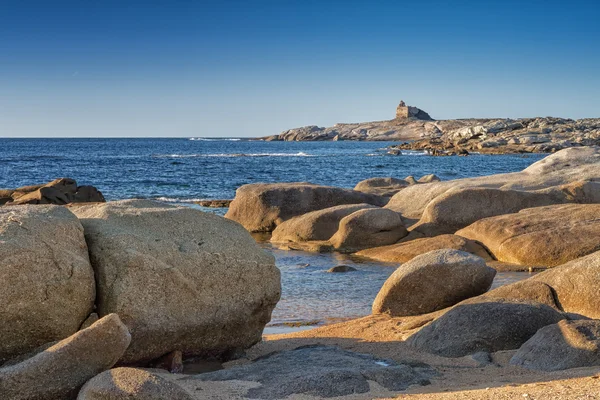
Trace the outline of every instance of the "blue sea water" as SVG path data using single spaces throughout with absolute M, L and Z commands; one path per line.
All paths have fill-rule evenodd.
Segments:
M 393 143 L 381 142 L 267 142 L 240 140 L 182 139 L 0 139 L 0 188 L 10 188 L 49 181 L 58 177 L 72 177 L 81 185 L 94 185 L 100 189 L 108 200 L 128 198 L 158 198 L 174 201 L 189 201 L 195 199 L 224 199 L 233 198 L 237 187 L 248 183 L 261 182 L 308 181 L 315 183 L 351 188 L 360 180 L 377 176 L 391 176 L 403 178 L 409 175 L 420 176 L 433 173 L 445 180 L 521 170 L 544 156 L 538 155 L 511 155 L 495 156 L 473 155 L 469 157 L 432 157 L 417 153 L 400 156 L 385 155 L 384 147 Z
M 58 177 L 72 177 L 81 185 L 94 185 L 110 200 L 129 198 L 148 198 L 191 205 L 194 199 L 233 199 L 236 188 L 244 184 L 258 182 L 308 181 L 315 183 L 351 188 L 359 181 L 375 176 L 404 178 L 409 175 L 417 177 L 434 173 L 444 180 L 523 170 L 544 155 L 472 155 L 468 157 L 434 157 L 415 152 L 408 152 L 401 156 L 386 155 L 385 147 L 394 143 L 378 142 L 264 142 L 241 140 L 185 139 L 0 139 L 0 188 L 11 188 L 50 181 Z M 313 254 L 296 251 L 280 251 L 263 242 L 263 247 L 274 255 L 282 276 L 282 298 L 274 312 L 271 325 L 266 332 L 280 332 L 282 324 L 306 324 L 330 322 L 369 314 L 372 301 L 386 279 L 393 272 L 395 265 L 360 260 L 339 254 Z M 522 278 L 526 273 L 498 273 L 495 286 Z M 337 274 L 325 273 L 327 269 L 340 263 L 356 267 L 356 272 Z M 224 213 L 223 209 L 204 209 L 211 212 Z

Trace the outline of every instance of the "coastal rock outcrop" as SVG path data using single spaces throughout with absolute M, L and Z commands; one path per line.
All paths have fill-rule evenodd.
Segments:
M 522 366 L 529 369 L 545 371 L 557 371 L 571 368 L 600 366 L 600 320 L 580 320 L 570 321 L 564 320 L 554 324 L 541 328 L 537 333 L 521 346 L 517 352 L 510 360 L 510 364 Z
M 435 238 L 420 238 L 396 244 L 385 246 L 370 248 L 357 252 L 356 255 L 370 258 L 376 260 L 386 262 L 397 262 L 402 263 L 407 262 L 420 255 L 434 250 L 449 249 L 454 249 L 474 254 L 487 260 L 491 259 L 489 253 L 480 245 L 475 242 L 460 236 L 447 234 L 434 237 Z
M 21 206 L 5 206 L 0 209 L 0 363 L 7 358 L 30 351 L 46 343 L 63 339 L 75 333 L 90 313 L 94 304 L 95 292 L 94 273 L 90 264 L 82 225 L 70 211 L 63 207 L 48 205 L 39 206 L 25 205 Z
M 381 208 L 372 208 L 357 211 L 341 219 L 337 232 L 331 237 L 330 241 L 336 250 L 348 252 L 352 252 L 379 245 L 383 245 L 395 243 L 407 235 L 408 233 L 399 214 L 387 209 Z
M 269 184 L 261 183 L 244 185 L 237 189 L 235 197 L 225 217 L 238 222 L 251 232 L 270 232 L 283 222 L 293 217 L 314 211 L 345 204 L 358 204 L 365 203 L 377 206 L 382 206 L 386 204 L 388 199 L 380 196 L 334 187 L 324 186 L 303 182 L 298 183 L 279 183 Z
M 267 141 L 338 141 L 342 140 L 375 141 L 406 141 L 390 147 L 390 154 L 402 154 L 402 150 L 424 151 L 433 155 L 467 155 L 472 152 L 497 153 L 512 153 L 553 152 L 572 147 L 600 145 L 600 118 L 589 118 L 576 120 L 552 117 L 511 119 L 501 118 L 434 120 L 424 111 L 416 107 L 407 106 L 402 100 L 396 110 L 395 118 L 390 120 L 356 123 L 339 123 L 331 127 L 308 126 L 286 130 L 277 135 L 271 135 L 259 139 Z
M 557 323 L 565 318 L 562 313 L 547 305 L 533 302 L 525 302 L 493 300 L 495 301 L 468 302 L 457 305 L 437 319 L 425 326 L 407 340 L 408 344 L 418 350 L 446 357 L 461 357 L 483 351 L 488 352 L 517 349 L 528 340 L 542 327 Z
M 396 111 L 396 118 L 389 120 L 358 123 L 339 123 L 331 127 L 320 127 L 312 125 L 286 130 L 277 135 L 271 135 L 259 139 L 266 141 L 336 141 L 351 140 L 386 141 L 413 140 L 425 137 L 437 137 L 442 134 L 436 122 L 424 111 L 416 107 L 408 106 L 402 101 Z
M 180 350 L 185 355 L 213 356 L 227 358 L 231 352 L 248 347 L 259 341 L 265 324 L 270 320 L 271 312 L 280 297 L 280 274 L 271 255 L 265 252 L 239 224 L 221 217 L 189 208 L 169 206 L 157 202 L 141 200 L 129 200 L 99 204 L 75 206 L 71 208 L 84 226 L 92 264 L 96 274 L 97 296 L 97 309 L 100 316 L 116 312 L 130 329 L 133 341 L 121 361 L 127 363 L 148 361 L 175 350 Z
M 396 110 L 396 119 L 403 119 L 412 118 L 424 120 L 434 120 L 426 112 L 416 107 L 412 106 L 407 106 L 405 102 L 401 100 Z
M 364 209 L 377 209 L 377 207 L 366 203 L 360 204 L 352 204 L 336 206 L 310 212 L 287 220 L 278 225 L 272 232 L 271 242 L 277 243 L 328 240 L 337 232 L 341 220 L 345 217 L 357 211 Z
M 483 259 L 472 254 L 456 250 L 436 250 L 419 256 L 397 268 L 395 272 L 387 279 L 374 301 L 372 309 L 374 314 L 386 313 L 392 316 L 408 316 L 425 314 L 451 306 L 465 299 L 479 295 L 487 291 L 490 287 L 496 274 L 495 270 L 487 266 Z
M 543 207 L 529 208 L 516 213 L 482 219 L 465 228 L 458 231 L 458 235 L 477 241 L 483 244 L 497 260 L 515 264 L 553 267 L 592 253 L 600 249 L 600 222 L 597 218 L 600 212 L 600 204 L 566 204 Z
M 121 367 L 106 371 L 94 377 L 85 384 L 79 393 L 77 400 L 129 400 L 133 399 L 154 400 L 193 400 L 193 397 L 178 385 L 162 377 L 158 374 L 152 371 L 136 368 Z
M 464 189 L 451 189 L 431 201 L 426 207 L 418 223 L 411 228 L 427 236 L 435 236 L 441 234 L 453 233 L 483 218 L 505 214 L 513 213 L 526 208 L 542 206 L 566 202 L 562 198 L 544 193 L 540 193 L 489 188 L 468 188 Z
M 84 383 L 98 374 L 112 367 L 123 354 L 130 342 L 131 338 L 127 328 L 115 314 L 110 314 L 90 326 L 51 346 L 31 357 L 21 362 L 0 368 L 0 392 L 2 399 L 11 400 L 29 400 L 33 399 L 56 400 L 70 399 L 75 397 L 79 389 Z
M 413 385 L 426 385 L 436 373 L 431 367 L 424 365 L 414 367 L 404 364 L 400 364 L 388 359 L 383 360 L 370 355 L 347 351 L 336 346 L 302 346 L 296 349 L 271 353 L 249 364 L 209 373 L 202 374 L 188 378 L 198 381 L 222 381 L 233 380 L 257 382 L 262 385 L 250 389 L 244 396 L 255 399 L 282 399 L 295 394 L 303 394 L 318 398 L 326 398 L 370 392 L 369 381 L 373 381 L 389 390 L 397 391 L 404 390 Z
M 420 219 L 428 205 L 437 198 L 451 191 L 472 188 L 486 188 L 532 192 L 554 187 L 560 191 L 562 185 L 577 185 L 569 189 L 562 187 L 570 197 L 567 202 L 590 203 L 599 201 L 598 186 L 600 179 L 600 147 L 586 147 L 584 148 L 572 148 L 560 151 L 537 162 L 520 172 L 502 174 L 432 183 L 424 185 L 412 185 L 402 190 L 392 197 L 386 207 L 402 214 L 404 218 Z
M 46 184 L 27 186 L 15 189 L 3 190 L 0 194 L 0 204 L 14 205 L 29 204 L 51 204 L 62 205 L 72 203 L 95 202 L 106 202 L 102 193 L 92 186 L 78 186 L 75 180 L 68 178 L 60 178 Z

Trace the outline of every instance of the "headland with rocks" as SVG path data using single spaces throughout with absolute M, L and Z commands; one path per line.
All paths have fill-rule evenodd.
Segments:
M 0 213 L 0 390 L 3 399 L 208 399 L 407 398 L 411 399 L 592 398 L 598 391 L 600 360 L 600 223 L 600 147 L 580 146 L 557 151 L 520 172 L 446 181 L 431 175 L 420 177 L 375 177 L 358 183 L 353 190 L 302 182 L 246 185 L 239 188 L 225 218 L 195 209 L 146 200 L 105 201 L 97 189 L 84 189 L 97 195 L 77 196 L 83 189 L 66 177 L 27 191 L 22 188 L 7 191 Z M 277 246 L 315 252 L 334 251 L 394 263 L 396 268 L 373 301 L 371 316 L 288 334 L 262 336 L 281 294 L 280 274 L 273 257 L 255 242 L 251 233 L 261 233 Z M 489 290 L 495 274 L 505 268 L 542 271 L 524 280 Z M 33 192 L 33 201 L 18 201 Z

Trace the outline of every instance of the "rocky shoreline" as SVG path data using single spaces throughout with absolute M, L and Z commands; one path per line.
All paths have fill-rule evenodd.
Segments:
M 30 190 L 9 190 L 7 205 L 0 207 L 0 329 L 0 396 L 4 399 L 180 399 L 385 398 L 437 398 L 450 390 L 458 398 L 497 398 L 553 392 L 562 398 L 578 398 L 596 386 L 600 364 L 600 223 L 600 147 L 578 147 L 560 150 L 520 172 L 449 181 L 430 175 L 417 178 L 375 177 L 358 183 L 354 190 L 305 183 L 249 184 L 239 188 L 224 218 L 194 209 L 145 200 L 104 201 L 98 196 L 78 197 L 81 188 L 65 177 Z M 280 273 L 272 256 L 258 245 L 250 234 L 266 234 L 274 245 L 308 251 L 334 251 L 394 263 L 396 268 L 373 300 L 371 316 L 290 334 L 261 336 L 281 295 Z M 489 290 L 501 264 L 544 270 L 528 279 Z M 555 379 L 573 383 L 576 387 L 566 393 Z M 337 268 L 335 276 L 353 276 L 352 268 Z M 27 193 L 35 193 L 31 202 L 18 202 Z M 407 106 L 406 115 L 426 116 Z
M 331 127 L 309 126 L 287 130 L 279 134 L 265 137 L 258 140 L 273 141 L 331 141 L 346 140 L 369 141 L 397 141 L 406 142 L 390 147 L 390 154 L 400 155 L 402 150 L 425 151 L 432 155 L 467 155 L 473 152 L 489 154 L 532 153 L 549 153 L 572 147 L 600 145 L 600 118 L 588 118 L 576 120 L 563 118 L 545 117 L 511 119 L 507 118 L 491 118 L 444 120 L 434 120 L 424 111 L 401 102 L 396 111 L 396 118 L 391 120 L 359 123 L 341 123 Z

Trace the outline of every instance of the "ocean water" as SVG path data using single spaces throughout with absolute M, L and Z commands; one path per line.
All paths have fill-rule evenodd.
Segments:
M 264 142 L 240 140 L 140 139 L 0 139 L 0 188 L 10 188 L 49 181 L 58 177 L 72 177 L 81 185 L 93 185 L 99 188 L 108 200 L 128 198 L 155 198 L 170 201 L 190 201 L 196 199 L 222 199 L 233 198 L 237 187 L 248 183 L 261 182 L 308 181 L 315 183 L 351 188 L 360 180 L 377 176 L 391 176 L 403 178 L 409 175 L 420 176 L 433 173 L 445 180 L 521 170 L 544 156 L 538 155 L 526 155 L 451 157 L 433 157 L 414 152 L 399 156 L 385 155 L 384 147 L 393 143 L 381 142 Z
M 81 185 L 94 185 L 110 200 L 129 198 L 148 198 L 202 208 L 191 203 L 199 199 L 233 199 L 236 188 L 244 184 L 258 182 L 308 181 L 315 183 L 350 188 L 365 178 L 391 176 L 401 178 L 411 175 L 418 177 L 432 173 L 445 180 L 523 170 L 544 155 L 472 155 L 468 157 L 434 157 L 415 152 L 399 156 L 386 155 L 385 147 L 394 143 L 376 142 L 260 142 L 234 139 L 222 140 L 196 138 L 191 139 L 0 139 L 0 188 L 11 188 L 50 181 L 58 177 L 72 177 Z M 272 321 L 266 332 L 277 332 L 368 315 L 372 302 L 384 282 L 397 265 L 366 261 L 335 253 L 321 254 L 278 250 L 265 243 L 260 244 L 272 253 L 282 274 L 282 299 L 274 311 Z M 498 273 L 494 286 L 525 278 L 528 273 Z M 325 273 L 328 268 L 341 264 L 353 266 L 358 271 L 338 274 Z M 225 209 L 202 209 L 223 215 Z

